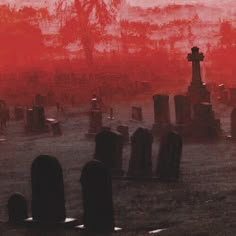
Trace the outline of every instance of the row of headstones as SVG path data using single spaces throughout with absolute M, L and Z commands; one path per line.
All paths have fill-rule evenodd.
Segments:
M 152 152 L 153 136 L 149 129 L 139 127 L 133 134 L 131 137 L 131 155 L 127 174 L 125 178 L 157 178 L 164 181 L 178 180 L 181 156 L 182 152 L 182 139 L 180 135 L 173 131 L 170 131 L 163 135 L 161 139 L 159 150 L 157 165 L 154 176 L 152 169 Z M 124 178 L 123 163 L 122 153 L 123 153 L 124 137 L 121 133 L 107 129 L 104 129 L 98 133 L 95 137 L 96 144 L 95 149 L 95 159 L 96 159 L 104 163 L 106 167 L 110 169 L 114 177 Z
M 203 137 L 217 137 L 220 132 L 220 120 L 216 119 L 214 112 L 210 103 L 199 103 L 192 106 L 189 97 L 185 95 L 177 95 L 173 97 L 175 102 L 176 126 L 176 130 L 184 136 Z M 169 95 L 156 95 L 153 97 L 154 103 L 154 115 L 155 123 L 153 128 L 155 133 L 160 133 L 163 128 L 165 130 L 170 124 L 169 99 Z
M 14 194 L 9 198 L 7 207 L 8 207 L 9 222 L 13 223 L 31 225 L 50 226 L 71 226 L 80 228 L 82 226 L 78 226 L 78 220 L 73 218 L 66 218 L 65 200 L 63 174 L 62 167 L 56 158 L 45 155 L 41 155 L 34 160 L 31 167 L 31 178 L 32 198 L 31 205 L 32 217 L 28 218 L 28 208 L 26 199 L 19 193 Z M 110 173 L 103 163 L 96 160 L 92 160 L 85 165 L 81 174 L 80 180 L 82 188 L 83 208 L 84 208 L 83 221 L 84 226 L 87 230 L 100 233 L 113 231 L 115 226 L 114 221 L 114 217 L 112 195 L 112 181 Z

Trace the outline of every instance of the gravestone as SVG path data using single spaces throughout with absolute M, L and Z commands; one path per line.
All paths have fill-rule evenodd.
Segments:
M 44 131 L 46 128 L 46 124 L 44 108 L 43 106 L 36 106 L 34 107 L 33 108 L 33 129 L 36 131 Z
M 139 177 L 148 177 L 152 176 L 152 149 L 153 137 L 151 133 L 148 129 L 144 128 L 138 128 L 131 137 L 131 157 L 129 163 L 128 176 Z
M 27 131 L 32 131 L 33 129 L 34 124 L 33 113 L 33 109 L 27 108 L 26 110 L 26 114 L 25 127 Z
M 139 121 L 143 121 L 142 108 L 141 107 L 137 107 L 133 106 L 132 109 L 132 115 L 131 113 L 132 120 Z
M 123 175 L 122 164 L 123 141 L 123 137 L 120 133 L 104 129 L 96 135 L 95 139 L 96 143 L 95 152 L 95 158 L 105 164 L 105 165 L 111 172 L 113 176 L 119 176 Z
M 41 155 L 34 160 L 32 164 L 31 171 L 32 200 L 32 216 L 33 220 L 38 222 L 45 223 L 52 223 L 63 222 L 66 217 L 65 207 L 64 186 L 62 169 L 60 164 L 56 158 L 49 156 L 45 155 Z
M 234 140 L 236 137 L 236 108 L 234 108 L 231 113 L 231 136 Z
M 210 102 L 210 94 L 205 85 L 202 81 L 200 67 L 200 62 L 204 60 L 204 56 L 203 53 L 199 53 L 199 48 L 197 47 L 193 47 L 191 50 L 192 52 L 188 54 L 188 58 L 187 56 L 188 61 L 192 62 L 192 80 L 190 85 L 188 88 L 187 96 L 188 95 L 189 96 L 191 104 L 193 105 L 198 104 L 204 102 Z
M 129 127 L 127 126 L 121 125 L 117 127 L 117 131 L 123 136 L 123 142 L 124 144 L 128 144 L 129 142 Z
M 16 194 L 11 195 L 8 201 L 7 208 L 8 208 L 8 212 L 9 222 L 12 223 L 23 223 L 24 220 L 27 219 L 28 215 L 28 211 L 27 202 L 23 195 L 19 193 L 14 193 Z
M 108 119 L 110 120 L 114 120 L 115 119 L 114 116 L 113 112 L 114 114 L 113 109 L 114 108 L 110 108 L 109 111 L 110 115 L 109 113 Z
M 45 104 L 44 97 L 40 94 L 36 94 L 35 99 L 34 105 L 37 106 L 41 106 L 45 105 L 44 102 Z
M 185 125 L 190 123 L 191 121 L 191 106 L 190 101 L 188 97 L 183 95 L 176 95 L 174 98 L 175 102 L 175 106 L 176 122 L 177 125 Z
M 169 101 L 169 97 L 168 95 L 164 95 L 158 94 L 153 96 L 154 106 L 154 119 L 153 132 L 155 135 L 159 135 L 166 131 L 169 128 L 170 124 L 170 118 Z
M 24 108 L 19 106 L 15 106 L 15 111 L 14 109 L 15 116 L 15 120 L 20 121 L 18 120 L 23 120 L 24 118 Z
M 158 178 L 162 181 L 174 181 L 179 179 L 180 165 L 181 158 L 182 152 L 182 139 L 180 135 L 173 131 L 169 131 L 169 132 L 162 136 L 160 144 L 157 163 L 156 174 Z
M 84 211 L 83 218 L 85 228 L 89 231 L 96 233 L 106 233 L 114 231 L 114 214 L 113 210 L 112 189 L 112 184 L 111 175 L 108 169 L 103 163 L 97 160 L 92 160 L 87 163 L 82 170 L 81 176 L 80 180 L 82 188 L 83 206 Z
M 199 103 L 201 104 L 196 104 L 194 107 L 194 115 L 191 130 L 192 128 L 192 133 L 195 138 L 214 138 L 218 136 L 220 132 L 220 120 L 216 119 L 215 120 L 215 115 L 213 110 L 212 109 L 212 105 L 209 103 Z

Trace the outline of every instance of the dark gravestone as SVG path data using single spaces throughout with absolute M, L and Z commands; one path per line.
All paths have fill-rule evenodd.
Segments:
M 108 130 L 105 129 L 98 133 L 95 138 L 96 143 L 95 152 L 95 158 L 105 164 L 106 167 L 111 171 L 112 175 L 117 176 L 123 175 L 122 166 L 122 162 L 123 142 L 123 138 L 121 134 L 120 133 Z
M 190 98 L 190 101 L 192 105 L 193 105 L 204 102 L 210 102 L 210 94 L 205 85 L 202 81 L 200 67 L 200 62 L 204 60 L 204 54 L 199 52 L 199 48 L 195 47 L 194 46 L 191 50 L 192 52 L 188 54 L 187 60 L 188 59 L 192 64 L 192 80 L 190 86 L 188 87 L 188 91 L 187 93 Z
M 132 107 L 132 112 L 131 117 L 132 115 L 132 120 L 138 121 L 142 121 L 143 120 L 142 109 L 141 107 Z
M 22 195 L 19 193 L 15 193 L 9 198 L 7 206 L 8 210 L 8 215 L 10 224 L 11 223 L 23 223 L 24 220 L 27 219 L 28 215 L 28 211 L 27 202 L 23 195 Z
M 25 124 L 26 122 L 25 126 L 26 130 L 30 131 L 33 130 L 34 122 L 33 113 L 33 109 L 28 109 L 27 107 L 26 114 L 26 119 Z
M 41 155 L 34 160 L 31 169 L 32 198 L 32 216 L 34 221 L 49 223 L 64 222 L 66 214 L 65 211 L 64 185 L 63 180 L 63 175 L 61 166 L 57 159 L 53 157 L 45 155 Z
M 129 163 L 128 176 L 141 177 L 147 177 L 152 175 L 152 149 L 153 137 L 151 133 L 148 129 L 142 128 L 138 128 L 131 137 L 131 157 Z
M 16 106 L 14 111 L 15 115 L 15 120 L 20 121 L 18 120 L 23 120 L 24 118 L 24 108 L 19 106 Z
M 180 135 L 175 132 L 171 131 L 162 136 L 160 144 L 158 158 L 156 172 L 157 177 L 158 177 L 163 181 L 174 181 L 179 179 L 179 174 L 180 164 L 182 152 L 182 139 Z
M 176 122 L 177 125 L 185 125 L 190 123 L 191 121 L 191 107 L 190 100 L 187 96 L 181 95 L 176 95 L 174 98 L 175 102 L 175 106 Z
M 82 187 L 83 204 L 84 212 L 83 216 L 84 224 L 85 228 L 90 231 L 97 233 L 106 233 L 114 231 L 114 215 L 113 211 L 112 188 L 112 184 L 111 175 L 109 171 L 106 167 L 102 162 L 96 160 L 92 160 L 85 165 L 82 171 L 80 180 Z
M 156 136 L 160 135 L 164 132 L 169 129 L 170 124 L 170 120 L 169 101 L 169 96 L 167 95 L 158 95 L 158 94 L 153 96 L 154 106 L 154 119 L 153 132 L 155 135 Z
M 44 108 L 43 106 L 35 106 L 37 107 L 33 107 L 33 124 L 34 122 L 33 129 L 36 131 L 44 131 L 46 128 L 46 124 Z
M 231 113 L 231 134 L 232 138 L 234 138 L 235 140 L 236 136 L 236 108 L 234 108 Z
M 117 131 L 123 136 L 123 142 L 124 144 L 128 144 L 129 142 L 129 127 L 127 126 L 121 125 L 117 127 Z
M 192 126 L 192 133 L 195 138 L 214 138 L 218 136 L 220 132 L 220 121 L 217 119 L 215 119 L 215 115 L 213 110 L 212 109 L 212 105 L 209 103 L 199 103 L 201 104 L 196 104 L 194 107 L 194 114 Z

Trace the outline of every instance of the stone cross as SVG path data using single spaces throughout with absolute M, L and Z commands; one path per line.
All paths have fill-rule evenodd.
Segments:
M 197 84 L 202 83 L 200 69 L 200 61 L 202 61 L 204 60 L 204 56 L 203 53 L 199 53 L 199 49 L 198 47 L 194 47 L 190 50 L 192 50 L 192 53 L 189 53 L 187 59 L 192 62 L 192 83 Z

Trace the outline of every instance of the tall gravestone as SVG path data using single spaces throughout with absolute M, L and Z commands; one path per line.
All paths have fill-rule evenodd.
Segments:
M 23 223 L 24 220 L 28 218 L 28 209 L 27 202 L 23 195 L 19 193 L 14 193 L 16 194 L 11 195 L 8 201 L 7 208 L 8 208 L 8 212 L 9 222 L 12 223 Z
M 167 95 L 162 95 L 158 94 L 153 96 L 154 106 L 154 120 L 155 122 L 153 126 L 153 131 L 155 135 L 159 135 L 163 133 L 167 129 L 169 128 L 170 124 L 170 119 L 169 100 L 169 96 Z
M 211 104 L 209 103 L 199 103 L 201 104 L 196 104 L 194 107 L 194 115 L 192 125 L 192 133 L 195 138 L 214 138 L 218 136 L 220 132 L 220 121 L 221 120 L 215 119 L 215 115 Z
M 236 137 L 236 108 L 234 108 L 231 113 L 231 137 L 235 139 Z
M 34 221 L 45 223 L 52 223 L 63 222 L 66 216 L 65 207 L 64 186 L 62 169 L 60 164 L 56 158 L 49 156 L 45 155 L 41 155 L 34 160 L 32 164 L 31 171 L 31 176 L 32 198 L 32 217 Z
M 159 149 L 157 165 L 156 172 L 157 177 L 159 177 L 161 181 L 174 181 L 179 179 L 179 174 L 181 157 L 182 153 L 182 139 L 180 135 L 173 131 L 170 131 L 163 136 L 162 136 Z
M 151 133 L 148 129 L 144 128 L 138 128 L 131 137 L 131 157 L 129 163 L 128 176 L 141 177 L 148 177 L 152 176 L 152 149 L 153 137 Z
M 111 175 L 109 169 L 101 162 L 97 160 L 92 160 L 86 164 L 82 170 L 80 181 L 82 186 L 83 207 L 84 211 L 83 217 L 84 225 L 86 229 L 95 233 L 106 233 L 114 231 L 114 214 L 113 210 L 112 189 L 112 184 Z
M 95 158 L 105 164 L 106 167 L 111 171 L 112 175 L 117 176 L 123 175 L 122 164 L 123 141 L 123 137 L 120 133 L 104 129 L 96 135 L 95 139 L 96 143 L 95 152 Z
M 191 104 L 193 105 L 204 102 L 210 102 L 210 94 L 205 85 L 202 81 L 200 67 L 200 62 L 204 60 L 204 57 L 203 53 L 199 53 L 199 48 L 197 47 L 193 47 L 191 50 L 192 52 L 188 54 L 188 58 L 187 56 L 188 61 L 192 62 L 192 80 L 190 85 L 188 88 L 187 96 L 188 95 L 189 96 Z

